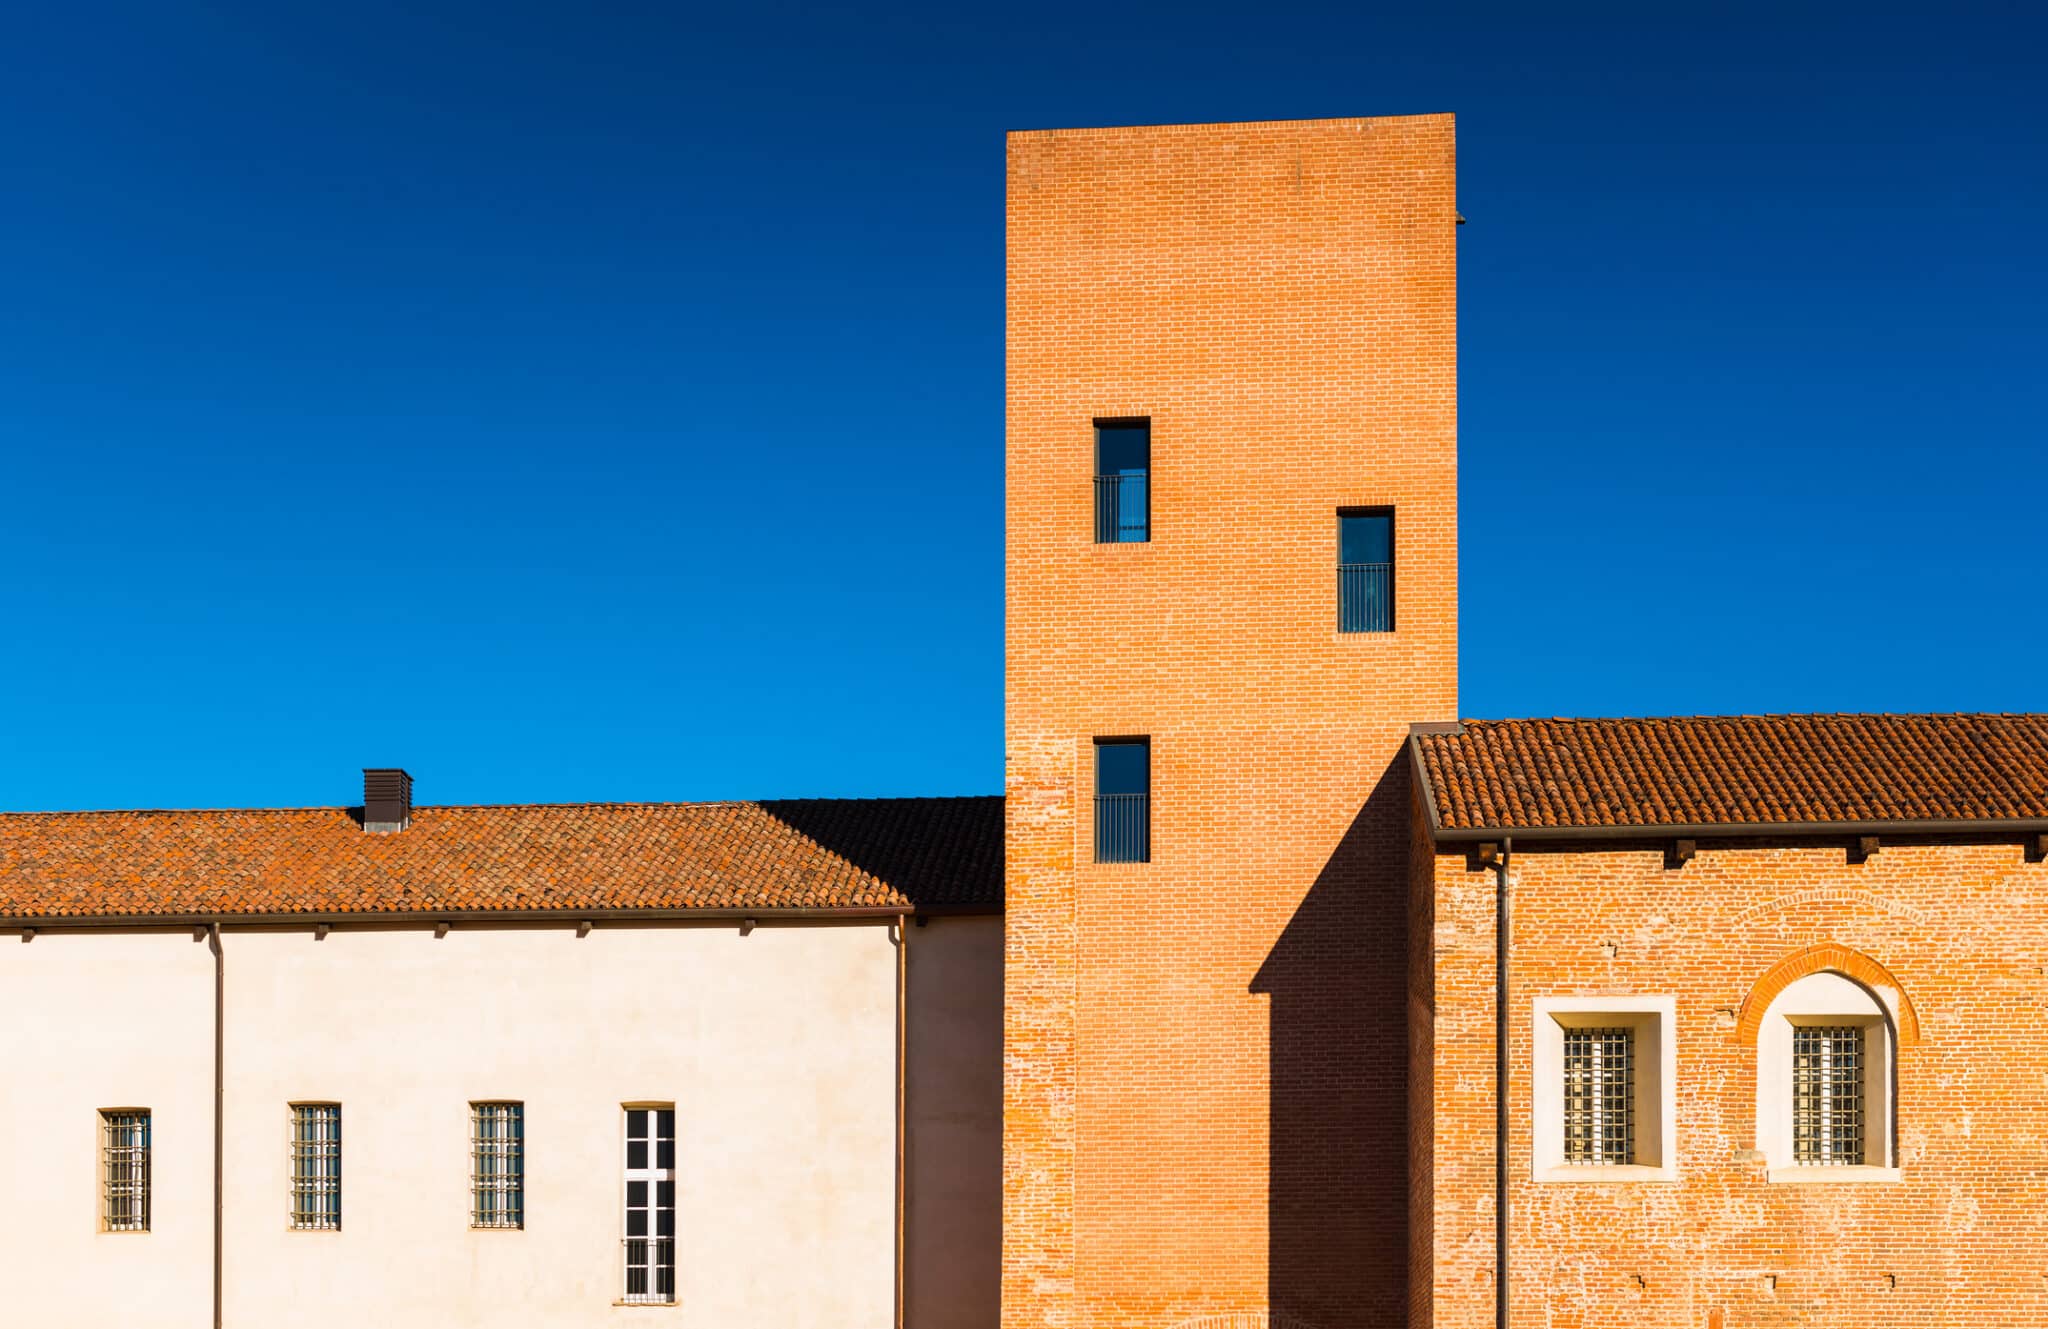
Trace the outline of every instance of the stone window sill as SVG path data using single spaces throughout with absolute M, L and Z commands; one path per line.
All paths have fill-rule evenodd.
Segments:
M 1902 1180 L 1901 1169 L 1893 1167 L 1855 1166 L 1792 1166 L 1770 1168 L 1767 1181 L 1774 1184 L 1849 1184 L 1896 1183 Z
M 1675 1168 L 1646 1165 L 1561 1165 L 1537 1169 L 1536 1181 L 1542 1183 L 1609 1184 L 1670 1183 L 1677 1180 Z

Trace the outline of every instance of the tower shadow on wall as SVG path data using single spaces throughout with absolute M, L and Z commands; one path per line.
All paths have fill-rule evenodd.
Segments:
M 1399 1329 L 1407 1315 L 1408 1198 L 1406 977 L 1408 818 L 1407 763 L 1396 753 L 1257 973 L 1249 990 L 1270 997 L 1269 1309 L 1276 1329 Z

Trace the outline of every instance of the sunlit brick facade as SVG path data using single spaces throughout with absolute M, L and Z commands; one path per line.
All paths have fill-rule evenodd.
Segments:
M 2032 715 L 1451 723 L 1457 710 L 1455 189 L 1450 117 L 1039 132 L 1010 137 L 1008 183 L 1006 964 L 1003 1329 L 1394 1329 L 1990 1325 L 2048 1324 L 2048 985 L 2048 720 Z M 1391 514 L 1392 604 L 1339 605 L 1353 554 L 1341 514 Z M 1149 742 L 1149 783 L 1110 788 L 1102 740 Z M 1104 831 L 1127 799 L 1143 803 L 1145 837 Z M 1495 1029 L 1506 1010 L 1505 1127 Z
M 1399 1323 L 1407 1288 L 1402 909 L 1408 806 L 1401 746 L 1410 722 L 1456 714 L 1456 428 L 1454 140 L 1450 116 L 1408 118 L 1019 133 L 1009 139 L 1007 370 L 1007 906 L 1004 1319 L 1006 1327 L 1238 1325 L 1269 1311 L 1317 1326 Z M 1151 860 L 1142 864 L 1093 861 L 1094 739 L 1147 736 L 1152 754 Z M 1099 543 L 1093 518 L 1094 422 L 1136 418 L 1151 422 L 1150 540 Z M 1394 511 L 1394 631 L 1339 632 L 1338 513 L 1346 508 Z

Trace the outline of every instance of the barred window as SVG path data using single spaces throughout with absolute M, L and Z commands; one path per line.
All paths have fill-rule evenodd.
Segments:
M 1865 1027 L 1858 1025 L 1795 1025 L 1793 1029 L 1793 1151 L 1796 1164 L 1859 1166 L 1865 1161 Z
M 291 1227 L 303 1230 L 338 1230 L 341 1225 L 341 1107 L 337 1104 L 296 1104 L 292 1106 L 292 1194 Z
M 472 1148 L 473 1182 L 472 1227 L 514 1230 L 523 1226 L 523 1104 L 516 1102 L 480 1102 L 472 1104 Z
M 623 1302 L 639 1304 L 668 1304 L 675 1300 L 675 1114 L 672 1107 L 626 1107 L 625 1112 Z
M 1634 1030 L 1624 1027 L 1570 1028 L 1563 1031 L 1563 1161 L 1568 1164 L 1601 1165 L 1628 1165 L 1635 1162 L 1634 1077 Z
M 110 1232 L 147 1232 L 150 1227 L 151 1181 L 151 1114 L 148 1110 L 124 1109 L 102 1111 L 103 1145 L 103 1225 Z

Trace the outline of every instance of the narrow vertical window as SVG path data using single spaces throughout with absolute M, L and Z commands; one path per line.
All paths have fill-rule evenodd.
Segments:
M 341 1107 L 337 1104 L 295 1104 L 292 1108 L 292 1194 L 291 1227 L 302 1230 L 338 1230 L 341 1225 Z
M 1100 738 L 1095 741 L 1096 771 L 1094 860 L 1099 863 L 1142 863 L 1150 861 L 1149 810 L 1149 738 Z
M 472 1104 L 473 1228 L 514 1229 L 523 1227 L 523 1104 L 515 1102 L 480 1102 Z
M 102 1111 L 103 1155 L 103 1225 L 107 1232 L 147 1232 L 150 1227 L 151 1186 L 151 1113 L 145 1109 L 123 1109 Z
M 1150 533 L 1149 475 L 1150 471 L 1150 420 L 1116 420 L 1096 422 L 1095 539 L 1097 543 L 1149 542 Z
M 675 1114 L 672 1107 L 627 1107 L 625 1113 L 623 1301 L 637 1304 L 667 1304 L 675 1300 L 675 1225 L 674 1138 Z
M 1858 1025 L 1825 1026 L 1797 1025 L 1793 1029 L 1793 1151 L 1795 1164 L 1817 1166 L 1861 1166 L 1865 1158 L 1865 1027 Z
M 1563 1093 L 1564 1161 L 1568 1164 L 1623 1166 L 1635 1163 L 1633 1030 L 1622 1028 L 1568 1028 L 1563 1034 Z
M 1340 510 L 1338 584 L 1339 631 L 1347 633 L 1393 632 L 1394 628 L 1394 573 L 1393 512 L 1387 509 Z

